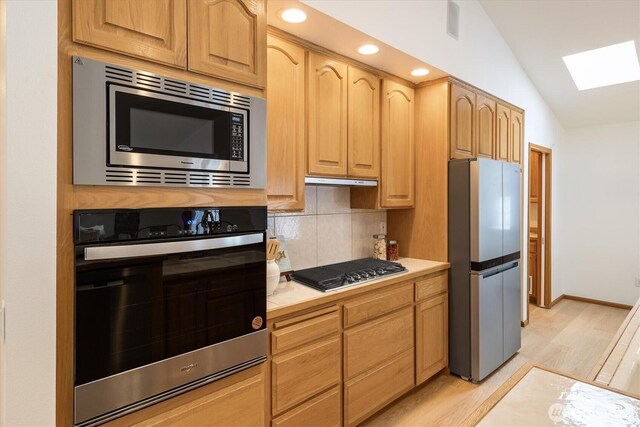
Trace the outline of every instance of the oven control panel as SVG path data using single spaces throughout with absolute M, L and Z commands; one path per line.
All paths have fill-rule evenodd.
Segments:
M 205 236 L 233 234 L 266 231 L 266 206 L 255 206 L 253 207 L 184 208 L 132 209 L 102 210 L 80 210 L 74 212 L 74 244 L 105 242 L 103 243 L 156 239 L 181 239 Z
M 235 113 L 231 113 L 231 160 L 244 160 L 244 116 L 240 114 Z

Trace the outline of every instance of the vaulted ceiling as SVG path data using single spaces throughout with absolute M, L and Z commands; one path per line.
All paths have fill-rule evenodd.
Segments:
M 481 4 L 504 38 L 532 81 L 562 124 L 567 128 L 635 121 L 640 121 L 640 81 L 582 91 L 578 91 L 562 59 L 563 56 L 631 40 L 635 40 L 636 50 L 640 53 L 640 0 L 480 0 Z

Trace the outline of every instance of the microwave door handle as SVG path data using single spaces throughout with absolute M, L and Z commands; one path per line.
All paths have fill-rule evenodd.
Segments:
M 195 251 L 209 250 L 236 247 L 264 242 L 264 236 L 262 232 L 238 236 L 231 236 L 197 240 L 182 241 L 139 244 L 115 246 L 100 246 L 86 247 L 84 250 L 84 259 L 88 261 L 91 260 L 111 260 L 127 258 L 153 256 Z

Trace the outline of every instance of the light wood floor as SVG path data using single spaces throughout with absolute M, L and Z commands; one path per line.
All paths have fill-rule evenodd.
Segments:
M 480 384 L 473 384 L 453 375 L 440 375 L 391 405 L 385 410 L 366 422 L 365 426 L 453 426 L 458 425 L 501 385 L 526 362 L 531 362 L 585 379 L 602 354 L 629 311 L 624 309 L 615 308 L 568 300 L 563 300 L 549 310 L 530 306 L 530 324 L 522 330 L 522 349 L 513 358 Z

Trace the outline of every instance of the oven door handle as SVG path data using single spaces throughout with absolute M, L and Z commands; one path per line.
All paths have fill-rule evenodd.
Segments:
M 245 235 L 221 237 L 206 239 L 182 241 L 154 243 L 113 246 L 102 246 L 86 247 L 84 250 L 84 259 L 88 261 L 91 260 L 106 260 L 163 255 L 186 252 L 228 248 L 260 243 L 264 241 L 264 233 L 254 233 Z

